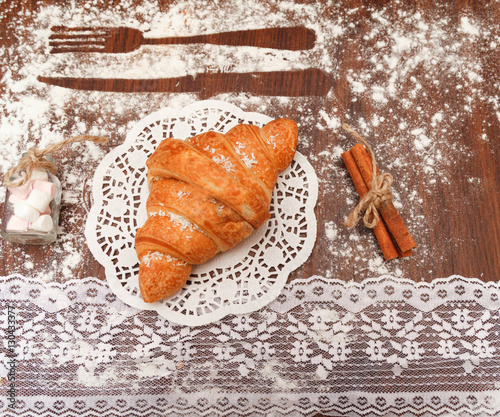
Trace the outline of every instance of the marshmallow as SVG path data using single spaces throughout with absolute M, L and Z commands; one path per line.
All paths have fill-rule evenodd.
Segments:
M 48 178 L 49 179 L 47 171 L 44 169 L 38 168 L 34 168 L 31 175 L 30 180 L 33 180 L 48 181 Z
M 28 229 L 28 222 L 16 216 L 11 216 L 6 226 L 6 230 L 25 231 Z
M 15 195 L 10 194 L 8 201 L 11 205 L 15 205 L 17 203 L 22 202 L 26 202 L 26 200 L 22 199 Z M 44 214 L 50 214 L 51 212 L 50 205 L 49 205 L 44 212 L 40 213 L 43 215 Z
M 52 230 L 53 228 L 53 221 L 51 216 L 49 215 L 41 215 L 36 221 L 32 223 L 31 228 L 37 231 L 48 232 Z
M 36 209 L 29 205 L 25 202 L 22 201 L 15 204 L 14 205 L 14 215 L 25 221 L 31 223 L 35 221 L 39 218 L 40 214 Z
M 19 196 L 11 193 L 8 199 L 8 202 L 13 205 L 14 205 L 20 202 L 25 202 L 25 199 L 20 198 Z
M 39 189 L 35 188 L 31 192 L 26 200 L 26 204 L 37 210 L 39 213 L 44 212 L 50 203 L 52 199 L 51 195 Z
M 50 195 L 51 199 L 54 198 L 55 194 L 56 194 L 57 188 L 53 182 L 36 180 L 33 184 L 33 188 L 36 189 L 40 190 Z
M 15 187 L 9 187 L 9 190 L 11 194 L 16 196 L 23 200 L 27 198 L 30 193 L 32 189 L 33 181 L 28 181 L 27 183 L 21 186 Z M 20 180 L 14 182 L 18 182 L 22 179 L 18 179 Z

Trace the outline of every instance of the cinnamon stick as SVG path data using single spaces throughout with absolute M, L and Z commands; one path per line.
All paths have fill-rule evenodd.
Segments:
M 383 201 L 380 205 L 378 209 L 387 227 L 402 255 L 403 256 L 409 256 L 408 252 L 417 247 L 399 214 L 391 201 Z M 370 187 L 373 177 L 373 167 L 371 158 L 365 148 L 362 144 L 356 144 L 351 150 L 353 158 L 366 184 Z
M 373 229 L 376 238 L 386 261 L 400 257 L 397 246 L 394 243 L 384 223 L 380 221 Z M 342 158 L 354 184 L 360 198 L 363 198 L 368 193 L 369 189 L 363 178 L 350 150 L 341 154 Z

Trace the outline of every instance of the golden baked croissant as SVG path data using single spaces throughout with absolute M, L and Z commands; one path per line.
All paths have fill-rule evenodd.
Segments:
M 289 119 L 277 119 L 260 128 L 252 125 L 239 124 L 225 134 L 207 132 L 183 141 L 175 139 L 164 139 L 147 161 L 149 194 L 146 206 L 148 218 L 143 227 L 138 229 L 135 240 L 136 250 L 140 261 L 139 274 L 139 286 L 144 302 L 153 302 L 173 295 L 184 286 L 191 272 L 192 265 L 204 263 L 220 251 L 227 251 L 268 220 L 271 198 L 278 174 L 290 165 L 295 153 L 298 137 L 297 124 Z

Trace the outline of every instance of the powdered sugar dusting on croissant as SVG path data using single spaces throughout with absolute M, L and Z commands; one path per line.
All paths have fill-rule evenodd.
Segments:
M 139 285 L 144 301 L 153 302 L 173 295 L 185 285 L 191 271 L 191 265 L 205 262 L 219 252 L 229 250 L 268 220 L 272 193 L 278 174 L 290 164 L 295 154 L 298 136 L 297 125 L 289 119 L 277 119 L 260 128 L 252 125 L 237 125 L 224 135 L 216 132 L 209 132 L 181 141 L 170 138 L 163 140 L 147 162 L 150 193 L 147 203 L 148 218 L 144 226 L 137 230 L 136 248 L 140 262 L 139 275 Z
M 236 142 L 235 145 L 235 152 L 240 156 L 242 160 L 249 169 L 252 165 L 259 163 L 253 153 L 249 155 L 245 150 L 245 145 L 240 142 Z
M 201 232 L 203 232 L 202 230 L 198 228 L 192 223 L 187 219 L 181 216 L 171 212 L 160 210 L 154 212 L 150 212 L 149 215 L 150 217 L 157 216 L 168 216 L 174 223 L 177 226 L 183 231 L 189 230 L 193 230 L 195 228 Z
M 215 162 L 221 166 L 228 172 L 234 172 L 235 170 L 235 166 L 227 157 L 223 156 L 220 156 L 216 155 L 218 156 L 213 156 L 211 159 Z

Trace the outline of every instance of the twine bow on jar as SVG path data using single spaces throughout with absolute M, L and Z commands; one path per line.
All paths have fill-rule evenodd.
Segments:
M 51 161 L 44 157 L 59 151 L 69 144 L 80 142 L 89 141 L 96 143 L 105 143 L 108 139 L 100 136 L 84 135 L 65 139 L 42 150 L 34 148 L 30 148 L 25 156 L 20 159 L 17 165 L 10 169 L 4 176 L 4 184 L 8 187 L 17 187 L 22 186 L 28 182 L 33 172 L 33 170 L 37 168 L 46 170 L 54 174 L 57 172 L 57 166 Z M 27 173 L 21 179 L 15 180 L 10 180 L 18 173 L 23 172 Z

